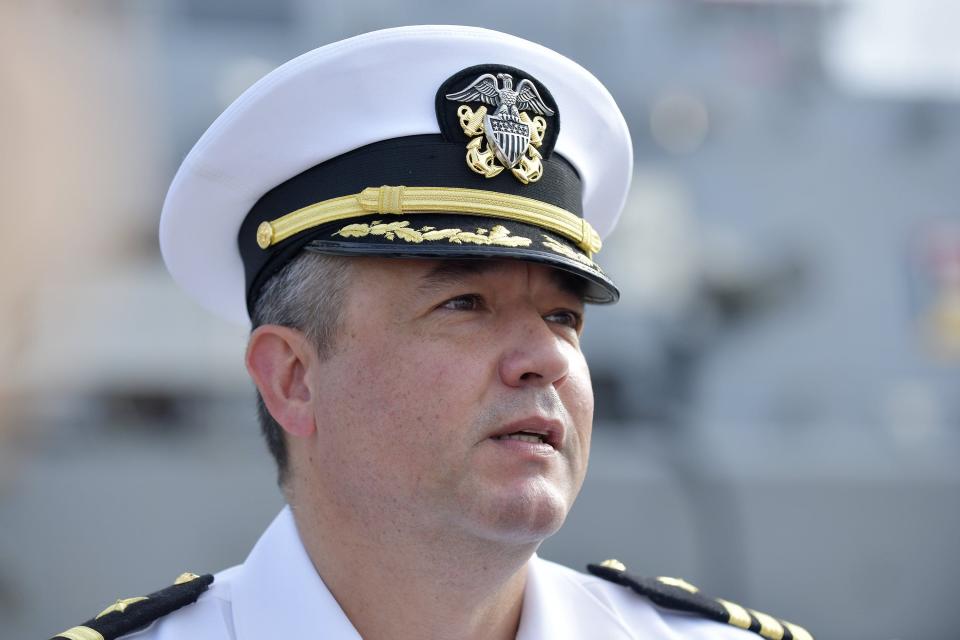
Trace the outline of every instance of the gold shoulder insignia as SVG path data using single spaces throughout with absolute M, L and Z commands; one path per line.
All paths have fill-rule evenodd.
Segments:
M 200 576 L 190 573 L 184 573 L 177 577 L 173 585 L 149 595 L 120 599 L 80 626 L 73 627 L 54 636 L 51 640 L 111 640 L 141 628 L 162 617 L 182 607 L 194 603 L 213 581 L 213 575 Z
M 803 627 L 739 605 L 729 601 L 704 595 L 693 585 L 681 579 L 666 577 L 647 578 L 635 576 L 627 572 L 625 565 L 617 560 L 607 560 L 602 563 L 588 565 L 588 571 L 594 575 L 629 588 L 635 592 L 648 598 L 655 604 L 661 607 L 695 613 L 712 620 L 754 632 L 769 640 L 813 640 L 812 635 Z

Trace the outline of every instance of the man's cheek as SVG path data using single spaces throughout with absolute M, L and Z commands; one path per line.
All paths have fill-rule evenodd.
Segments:
M 572 366 L 569 381 L 571 386 L 570 401 L 575 415 L 592 417 L 594 408 L 594 398 L 592 384 L 589 369 L 581 354 Z
M 419 390 L 424 393 L 448 388 L 462 381 L 468 374 L 471 358 L 463 351 L 456 348 L 446 348 L 442 345 L 423 340 L 409 348 L 398 350 L 395 356 L 397 369 Z

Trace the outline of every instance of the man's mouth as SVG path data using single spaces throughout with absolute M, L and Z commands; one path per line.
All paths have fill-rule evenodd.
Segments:
M 557 451 L 561 448 L 564 438 L 564 425 L 558 421 L 537 417 L 516 421 L 503 427 L 489 437 L 493 440 L 504 441 L 508 439 L 535 445 L 546 445 Z
M 493 439 L 498 440 L 515 440 L 532 443 L 547 443 L 547 434 L 526 431 L 522 431 L 514 433 L 506 434 L 498 436 L 494 436 Z

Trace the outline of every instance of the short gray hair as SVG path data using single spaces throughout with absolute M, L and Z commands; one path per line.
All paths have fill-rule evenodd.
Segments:
M 303 251 L 269 279 L 261 289 L 251 312 L 252 330 L 267 323 L 300 330 L 313 345 L 321 358 L 327 357 L 334 348 L 342 317 L 342 309 L 349 279 L 351 258 Z M 288 476 L 288 447 L 283 430 L 266 408 L 261 395 L 257 389 L 257 409 L 261 430 L 277 466 L 279 485 L 284 486 Z

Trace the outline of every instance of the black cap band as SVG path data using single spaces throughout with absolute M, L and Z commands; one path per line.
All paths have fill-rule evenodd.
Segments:
M 447 142 L 441 135 L 428 134 L 398 138 L 370 144 L 329 160 L 305 171 L 277 186 L 259 199 L 241 225 L 238 241 L 246 278 L 247 306 L 250 311 L 262 285 L 309 242 L 324 233 L 329 225 L 312 228 L 264 249 L 257 244 L 257 229 L 261 224 L 315 203 L 360 192 L 369 187 L 391 185 L 469 188 L 522 196 L 555 206 L 582 218 L 582 195 L 579 175 L 570 163 L 557 154 L 543 160 L 545 169 L 539 181 L 524 185 L 507 172 L 493 178 L 486 178 L 470 170 L 463 160 L 463 144 Z

